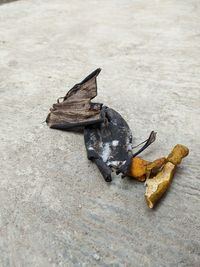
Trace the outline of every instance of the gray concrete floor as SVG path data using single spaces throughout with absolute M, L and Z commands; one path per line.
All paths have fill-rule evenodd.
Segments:
M 65 266 L 99 266 L 200 267 L 200 181 L 199 177 L 200 87 L 200 2 L 196 0 L 185 1 L 173 0 L 131 0 L 89 0 L 85 1 L 39 0 L 23 0 L 0 6 L 0 134 L 1 139 L 0 210 L 0 266 L 32 267 Z M 182 143 L 190 147 L 190 155 L 178 169 L 170 190 L 155 210 L 148 210 L 144 200 L 144 184 L 115 176 L 111 184 L 106 184 L 95 166 L 87 160 L 82 135 L 51 130 L 43 123 L 50 107 L 57 97 L 65 95 L 68 89 L 97 67 L 104 69 L 98 79 L 99 94 L 97 99 L 119 111 L 127 120 L 133 132 L 135 145 L 144 140 L 151 130 L 158 131 L 157 142 L 141 155 L 145 158 L 152 159 L 167 154 L 176 143 Z

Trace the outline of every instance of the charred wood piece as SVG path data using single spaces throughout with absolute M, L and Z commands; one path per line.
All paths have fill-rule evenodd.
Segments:
M 127 123 L 121 115 L 113 109 L 103 105 L 102 103 L 94 103 L 90 101 L 97 96 L 97 83 L 96 79 L 101 70 L 102 69 L 96 69 L 81 82 L 73 86 L 64 97 L 58 99 L 56 104 L 53 105 L 46 119 L 47 124 L 51 128 L 63 130 L 71 130 L 75 131 L 80 130 L 84 130 L 84 138 L 88 159 L 92 161 L 96 164 L 105 180 L 108 182 L 112 181 L 111 174 L 113 170 L 117 173 L 122 173 L 122 176 L 128 175 L 132 159 L 134 157 L 140 153 L 155 141 L 156 133 L 152 131 L 148 139 L 144 143 L 145 143 L 138 151 L 134 152 L 134 148 L 132 144 L 132 133 Z

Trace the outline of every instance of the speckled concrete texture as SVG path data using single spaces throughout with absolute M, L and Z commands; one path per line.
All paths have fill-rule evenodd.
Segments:
M 175 0 L 100 0 L 75 1 L 53 0 L 22 0 L 0 6 L 0 135 L 1 140 L 0 205 L 0 267 L 92 266 L 133 267 L 200 267 L 200 169 L 199 164 L 200 142 L 199 138 L 200 126 L 200 2 L 196 0 L 185 1 Z M 133 132 L 135 145 L 147 138 L 151 130 L 157 131 L 157 141 L 141 155 L 150 160 L 167 154 L 175 144 L 182 143 L 190 147 L 190 155 L 177 170 L 176 175 L 170 189 L 155 210 L 149 210 L 144 200 L 145 187 L 141 183 L 115 176 L 111 184 L 105 183 L 95 165 L 87 160 L 83 139 L 82 135 L 49 129 L 44 123 L 48 110 L 58 97 L 63 95 L 75 84 L 97 67 L 101 67 L 102 71 L 98 78 L 98 95 L 97 100 L 116 109 L 124 116 Z

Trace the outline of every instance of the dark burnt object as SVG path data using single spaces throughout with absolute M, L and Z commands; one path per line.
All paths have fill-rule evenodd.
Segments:
M 58 99 L 56 104 L 53 105 L 47 118 L 46 121 L 51 128 L 66 130 L 72 130 L 83 129 L 85 126 L 97 124 L 103 122 L 103 117 L 102 119 L 101 112 L 102 104 L 98 103 L 91 103 L 91 99 L 97 96 L 97 87 L 96 78 L 101 70 L 97 69 L 88 76 L 81 82 L 73 86 L 68 92 L 65 96 Z M 63 100 L 62 102 L 59 100 Z
M 153 142 L 155 141 L 156 133 L 152 131 L 148 139 L 144 142 L 144 144 L 137 152 L 133 152 L 132 137 L 131 131 L 127 123 L 118 112 L 100 103 L 94 103 L 90 101 L 97 96 L 97 83 L 96 78 L 102 69 L 97 69 L 88 76 L 81 82 L 72 87 L 64 97 L 58 99 L 56 104 L 51 108 L 46 120 L 46 121 L 50 128 L 63 130 L 84 131 L 84 137 L 88 158 L 96 164 L 104 178 L 108 182 L 112 181 L 111 174 L 114 170 L 117 174 L 121 173 L 124 177 L 129 171 L 130 165 L 132 158 L 140 153 L 145 149 Z

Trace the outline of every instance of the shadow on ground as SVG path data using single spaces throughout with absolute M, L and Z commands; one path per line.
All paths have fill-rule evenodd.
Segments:
M 0 0 L 0 5 L 5 4 L 16 1 L 19 1 L 17 0 Z

